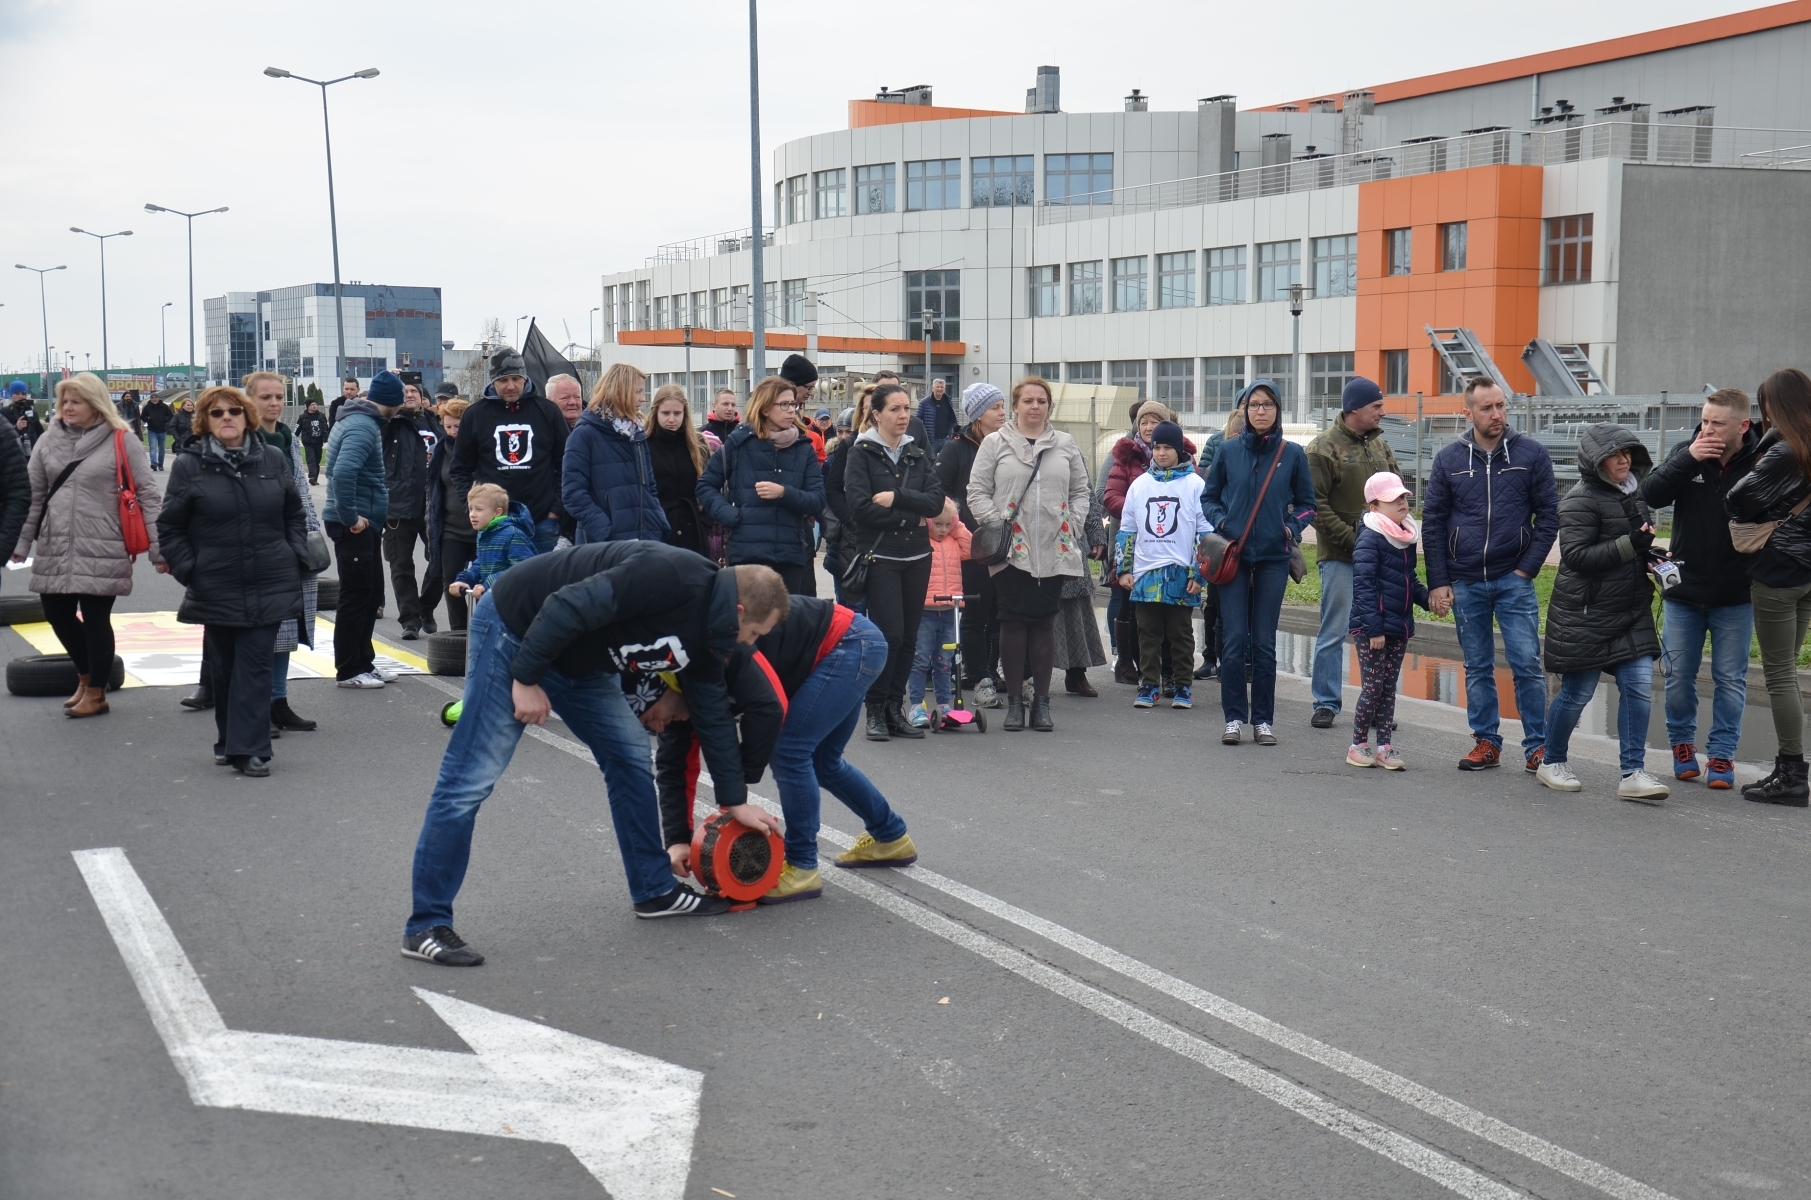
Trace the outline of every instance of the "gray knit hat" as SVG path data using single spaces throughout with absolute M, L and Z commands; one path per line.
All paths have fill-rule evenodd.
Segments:
M 997 386 L 985 382 L 975 382 L 962 392 L 962 423 L 966 425 L 970 424 L 996 404 L 1004 402 L 1006 397 Z

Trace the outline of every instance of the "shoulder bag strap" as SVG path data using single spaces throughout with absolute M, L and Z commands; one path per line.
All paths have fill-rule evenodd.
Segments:
M 1051 447 L 1047 447 L 1040 451 L 1034 460 L 1034 468 L 1019 496 L 1008 509 L 1006 519 L 1010 522 L 1019 510 L 1031 486 L 1035 481 L 1041 469 L 1041 460 Z
M 1255 500 L 1245 528 L 1238 539 L 1240 545 L 1247 538 L 1258 514 L 1269 484 L 1279 464 L 1286 445 L 1279 430 L 1279 446 Z
M 85 457 L 67 464 L 50 486 L 45 497 L 45 504 L 46 510 L 51 499 L 61 487 L 87 459 Z
M 135 481 L 127 465 L 125 443 L 125 431 L 116 429 L 114 436 L 114 446 L 116 458 L 116 483 L 119 489 L 123 491 L 129 488 L 135 488 Z

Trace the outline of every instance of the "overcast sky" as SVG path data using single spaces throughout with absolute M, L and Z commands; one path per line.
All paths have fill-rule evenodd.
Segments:
M 143 211 L 143 204 L 232 210 L 195 221 L 196 340 L 204 296 L 332 279 L 318 88 L 261 75 L 267 64 L 326 79 L 375 65 L 383 75 L 331 88 L 343 279 L 442 287 L 445 336 L 470 345 L 488 317 L 538 316 L 554 341 L 584 340 L 601 273 L 640 265 L 656 245 L 748 225 L 746 7 L 720 0 L 591 3 L 356 0 L 0 0 L 0 58 L 5 64 L 0 154 L 7 175 L 0 217 L 5 263 L 70 267 L 47 277 L 50 343 L 101 360 L 100 288 L 96 244 L 68 227 L 136 233 L 108 243 L 108 327 L 116 366 L 158 361 L 160 304 L 169 309 L 169 360 L 186 357 L 184 221 Z M 1300 98 L 1651 29 L 1751 7 L 1725 0 L 1400 0 L 1387 4 L 1149 0 L 1133 5 L 1057 0 L 1036 4 L 936 0 L 879 6 L 768 0 L 762 12 L 763 158 L 781 141 L 845 126 L 848 100 L 923 81 L 944 105 L 1020 110 L 1038 64 L 1059 64 L 1066 111 L 1115 111 L 1130 88 L 1143 88 L 1155 109 L 1190 108 L 1198 96 L 1231 91 L 1247 106 Z M 7 268 L 0 282 L 0 365 L 21 369 L 42 357 L 37 276 Z

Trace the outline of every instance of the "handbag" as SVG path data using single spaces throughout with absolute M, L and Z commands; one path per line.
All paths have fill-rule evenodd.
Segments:
M 878 534 L 867 550 L 858 552 L 843 569 L 840 578 L 846 592 L 853 595 L 865 595 L 866 581 L 880 541 L 884 533 Z
M 972 535 L 969 559 L 984 565 L 995 565 L 1005 562 L 1010 550 L 1011 525 L 1026 495 L 1041 470 L 1041 460 L 1051 447 L 1047 447 L 1036 456 L 1032 473 L 1017 499 L 1010 505 L 1004 518 L 998 518 L 983 523 Z
M 126 465 L 125 430 L 114 430 L 114 445 L 116 460 L 116 482 L 118 491 L 119 519 L 126 552 L 134 562 L 139 554 L 149 551 L 150 540 L 143 513 L 136 494 L 135 482 Z
M 1279 446 L 1254 502 L 1246 526 L 1238 538 L 1230 541 L 1216 533 L 1207 534 L 1201 540 L 1198 552 L 1199 563 L 1202 574 L 1208 583 L 1219 587 L 1231 583 L 1237 571 L 1243 544 L 1250 534 L 1271 480 L 1280 463 L 1286 444 L 1279 434 Z M 1295 554 L 1292 549 L 1291 574 L 1294 578 Z M 1301 567 L 1305 576 L 1305 558 Z
M 320 528 L 307 531 L 305 552 L 299 557 L 303 576 L 308 577 L 318 576 L 332 566 L 331 547 L 329 541 Z
M 1774 532 L 1780 525 L 1801 515 L 1811 506 L 1811 492 L 1797 503 L 1781 521 L 1747 522 L 1731 520 L 1728 524 L 1732 545 L 1737 553 L 1746 554 L 1758 553 L 1765 546 Z

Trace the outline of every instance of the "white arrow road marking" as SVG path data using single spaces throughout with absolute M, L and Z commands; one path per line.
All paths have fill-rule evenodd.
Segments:
M 121 848 L 75 851 L 74 856 L 162 1040 L 197 1105 L 444 1130 L 565 1145 L 616 1200 L 680 1200 L 685 1188 L 699 1113 L 702 1073 L 420 988 L 412 989 L 476 1052 L 471 1054 L 229 1030 L 183 950 Z

